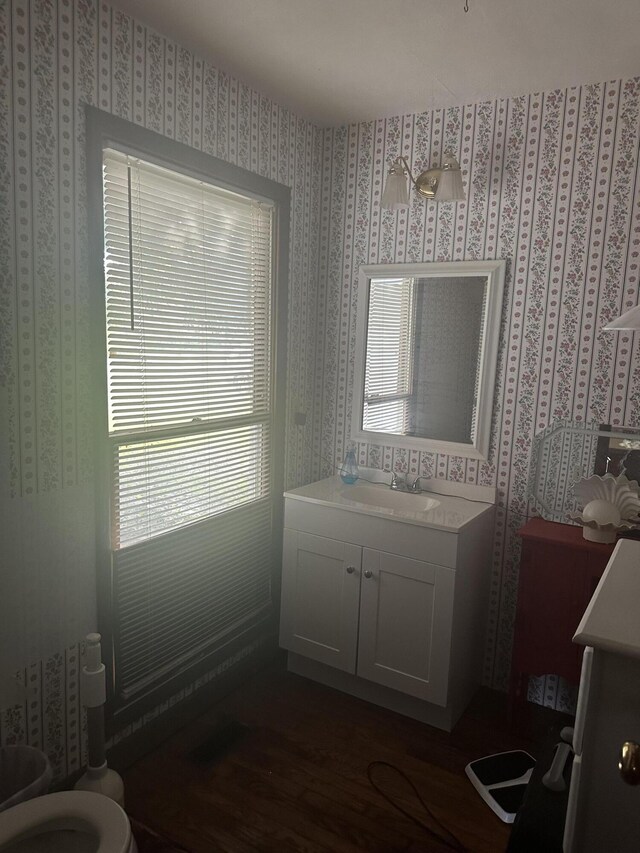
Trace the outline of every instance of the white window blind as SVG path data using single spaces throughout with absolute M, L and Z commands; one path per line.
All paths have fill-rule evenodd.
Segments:
M 117 443 L 115 450 L 114 528 L 114 548 L 127 546 L 260 498 L 266 496 L 269 482 L 269 429 L 263 424 L 255 424 L 206 433 L 126 444 Z
M 372 279 L 370 283 L 365 379 L 365 395 L 363 421 L 363 429 L 382 432 L 394 432 L 405 433 L 409 430 L 412 388 L 414 286 L 413 279 Z
M 111 536 L 114 607 L 117 619 L 116 668 L 122 694 L 129 696 L 215 643 L 222 644 L 270 608 L 271 544 L 272 342 L 271 323 L 274 207 L 270 203 L 247 197 L 109 148 L 103 152 L 104 247 L 108 395 L 108 424 L 112 464 Z

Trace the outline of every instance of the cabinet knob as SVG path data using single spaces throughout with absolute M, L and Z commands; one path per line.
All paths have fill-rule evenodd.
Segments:
M 352 565 L 350 565 L 346 567 L 346 572 L 349 574 L 353 574 L 355 571 L 355 567 Z
M 373 574 L 371 570 L 365 570 L 364 573 L 365 578 L 371 578 Z
M 628 741 L 622 744 L 618 766 L 623 781 L 630 785 L 636 785 L 640 784 L 640 745 L 632 741 Z

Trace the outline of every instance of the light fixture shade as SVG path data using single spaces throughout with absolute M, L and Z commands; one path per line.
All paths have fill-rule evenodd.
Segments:
M 435 196 L 435 201 L 456 201 L 465 199 L 465 195 L 460 166 L 453 156 L 447 155 L 444 160 L 443 166 Z
M 393 210 L 397 210 L 409 207 L 409 196 L 407 180 L 401 163 L 396 161 L 391 168 L 383 192 L 381 200 L 381 206 L 386 209 Z
M 619 317 L 613 320 L 603 327 L 602 331 L 635 331 L 640 330 L 640 304 L 624 313 Z

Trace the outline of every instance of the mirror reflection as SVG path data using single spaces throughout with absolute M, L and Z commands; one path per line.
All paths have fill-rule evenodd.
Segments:
M 462 277 L 427 276 L 371 278 L 369 293 L 362 426 L 364 430 L 472 444 L 477 414 L 481 345 L 489 277 L 479 275 Z
M 575 484 L 582 478 L 596 474 L 602 476 L 608 473 L 614 476 L 623 474 L 630 480 L 640 481 L 640 429 L 634 427 L 603 424 L 580 421 L 555 421 L 535 436 L 533 440 L 528 495 L 536 511 L 546 520 L 569 524 L 569 513 L 577 511 L 579 507 L 573 492 Z
M 365 265 L 360 267 L 351 438 L 382 444 L 484 459 L 488 458 L 505 268 L 505 260 Z

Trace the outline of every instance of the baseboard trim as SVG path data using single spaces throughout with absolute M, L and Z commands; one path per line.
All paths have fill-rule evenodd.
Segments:
M 110 767 L 120 773 L 157 747 L 182 728 L 188 725 L 237 688 L 244 682 L 268 666 L 272 665 L 279 659 L 284 662 L 284 655 L 279 649 L 276 637 L 269 635 L 257 650 L 230 670 L 226 671 L 197 690 L 107 750 L 107 760 Z M 51 791 L 70 790 L 84 773 L 84 767 L 55 784 Z
M 288 652 L 287 665 L 289 671 L 369 702 L 396 712 L 446 731 L 451 732 L 467 704 L 457 707 L 436 705 L 374 683 L 294 653 Z
M 192 722 L 255 674 L 275 661 L 279 653 L 276 637 L 269 636 L 259 649 L 232 669 L 220 675 L 145 725 L 110 748 L 107 753 L 108 765 L 119 772 L 123 771 L 185 726 Z

